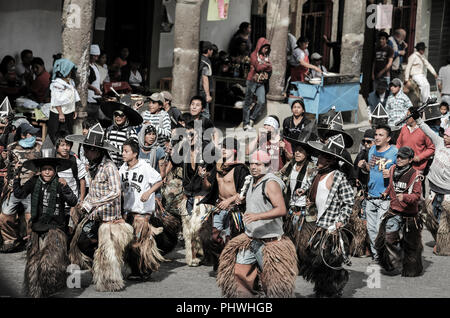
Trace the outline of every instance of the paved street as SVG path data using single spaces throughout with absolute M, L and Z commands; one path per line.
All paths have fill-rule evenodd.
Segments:
M 389 297 L 399 298 L 408 297 L 450 297 L 450 257 L 443 257 L 432 254 L 432 237 L 428 231 L 423 231 L 424 251 L 424 273 L 421 277 L 407 278 L 398 276 L 394 277 L 372 275 L 368 285 L 367 280 L 370 274 L 376 272 L 377 266 L 373 266 L 367 271 L 370 262 L 370 258 L 352 258 L 352 266 L 348 268 L 350 276 L 349 282 L 344 291 L 344 297 L 358 298 Z M 125 290 L 115 293 L 97 293 L 92 285 L 84 289 L 68 289 L 55 296 L 60 297 L 75 297 L 88 298 L 111 297 L 126 298 L 130 297 L 141 298 L 165 298 L 169 297 L 178 298 L 220 298 L 220 292 L 215 283 L 215 278 L 212 273 L 212 268 L 203 266 L 195 268 L 186 266 L 184 262 L 184 250 L 179 246 L 175 251 L 168 255 L 173 261 L 162 264 L 160 271 L 153 274 L 151 280 L 143 283 L 127 282 Z M 11 291 L 1 290 L 0 296 L 16 295 L 21 296 L 21 287 L 23 280 L 23 272 L 25 264 L 25 252 L 11 254 L 0 254 L 0 270 L 2 277 L 2 282 L 9 287 Z M 313 297 L 313 285 L 298 277 L 296 284 L 295 297 Z

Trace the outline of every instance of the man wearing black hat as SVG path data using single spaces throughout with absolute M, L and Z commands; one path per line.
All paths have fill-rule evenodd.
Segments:
M 49 137 L 42 147 L 43 157 L 26 161 L 24 167 L 40 174 L 34 176 L 21 186 L 20 178 L 14 179 L 14 196 L 19 199 L 24 199 L 31 195 L 31 233 L 30 244 L 27 249 L 27 258 L 25 270 L 25 295 L 36 298 L 47 297 L 66 286 L 66 272 L 69 261 L 67 253 L 67 220 L 65 210 L 66 205 L 73 207 L 77 204 L 78 199 L 64 179 L 58 177 L 57 172 L 70 169 L 72 161 L 68 159 L 56 158 L 54 148 Z
M 5 181 L 8 185 L 4 190 L 2 194 L 2 211 L 0 215 L 0 229 L 3 241 L 1 252 L 13 252 L 20 244 L 20 239 L 18 236 L 18 229 L 16 224 L 16 220 L 19 204 L 23 205 L 25 212 L 25 218 L 28 222 L 30 218 L 31 198 L 30 196 L 24 199 L 20 199 L 16 198 L 13 192 L 13 180 L 17 177 L 19 177 L 22 185 L 26 183 L 35 173 L 23 166 L 24 162 L 29 159 L 41 158 L 41 151 L 42 143 L 36 139 L 36 134 L 40 131 L 29 124 L 23 123 L 17 129 L 15 137 L 18 141 L 14 142 L 8 146 L 7 155 L 5 162 L 7 169 L 7 176 Z M 29 238 L 30 231 L 29 224 L 27 224 L 27 233 L 22 233 L 25 239 Z
M 300 271 L 304 278 L 315 283 L 314 291 L 317 297 L 340 297 L 348 280 L 348 272 L 341 267 L 342 263 L 349 261 L 347 254 L 348 248 L 348 241 L 340 229 L 346 225 L 350 217 L 354 203 L 354 190 L 348 181 L 345 173 L 341 171 L 343 166 L 353 166 L 343 155 L 345 148 L 344 137 L 339 134 L 330 138 L 326 145 L 319 142 L 309 141 L 308 144 L 311 148 L 312 154 L 318 157 L 317 172 L 313 174 L 306 184 L 302 186 L 302 194 L 308 190 L 309 209 L 315 208 L 317 212 L 316 228 L 308 243 L 306 258 Z M 332 250 L 340 250 L 334 254 Z
M 422 183 L 423 177 L 412 166 L 413 159 L 415 156 L 414 150 L 409 147 L 401 147 L 397 154 L 397 163 L 389 169 L 389 185 L 381 196 L 385 198 L 390 196 L 390 207 L 387 213 L 383 217 L 375 244 L 378 256 L 378 262 L 384 269 L 392 274 L 401 272 L 402 276 L 409 277 L 419 276 L 423 272 L 422 260 L 421 258 L 423 249 L 421 236 L 422 224 L 418 206 L 422 191 Z
M 86 136 L 80 135 L 67 135 L 66 140 L 82 144 L 86 157 L 89 162 L 89 174 L 91 178 L 89 192 L 82 204 L 79 211 L 81 222 L 74 220 L 77 227 L 70 247 L 69 256 L 72 263 L 77 265 L 84 269 L 93 268 L 93 281 L 97 291 L 120 291 L 124 286 L 122 274 L 123 256 L 126 248 L 133 238 L 133 227 L 125 222 L 122 216 L 121 191 L 121 179 L 117 167 L 109 157 L 108 153 L 120 151 L 104 139 L 104 131 L 99 123 L 91 128 Z M 93 259 L 93 264 L 90 264 Z
M 136 131 L 134 127 L 143 123 L 143 119 L 139 113 L 130 107 L 121 103 L 111 102 L 101 104 L 101 109 L 105 115 L 113 120 L 113 124 L 106 130 L 106 140 L 111 143 L 111 145 L 122 151 L 122 146 L 125 141 L 131 138 L 138 139 Z M 111 158 L 119 169 L 123 163 L 123 160 L 121 155 L 115 152 L 110 152 Z
M 201 48 L 201 57 L 199 65 L 199 86 L 198 90 L 199 94 L 207 103 L 205 108 L 203 112 L 205 117 L 209 119 L 210 118 L 209 105 L 212 100 L 211 94 L 212 86 L 212 64 L 210 59 L 213 54 L 213 48 L 212 43 L 208 41 L 203 41 Z
M 369 109 L 369 114 L 373 113 L 378 104 L 382 104 L 383 107 L 387 106 L 386 105 L 387 100 L 390 93 L 388 89 L 388 84 L 384 81 L 379 81 L 376 86 L 375 90 L 370 93 L 367 99 L 367 105 Z
M 375 49 L 375 58 L 373 63 L 372 72 L 372 79 L 374 82 L 374 90 L 377 86 L 377 82 L 384 81 L 387 83 L 391 82 L 390 81 L 390 72 L 393 61 L 394 55 L 394 51 L 388 44 L 389 35 L 385 32 L 380 32 L 378 35 L 378 44 Z
M 408 63 L 405 72 L 405 86 L 411 78 L 420 88 L 421 97 L 421 101 L 424 103 L 430 96 L 430 85 L 428 81 L 424 72 L 424 67 L 426 67 L 433 75 L 437 80 L 438 76 L 434 68 L 424 56 L 425 52 L 426 46 L 424 42 L 420 42 L 415 46 L 416 50 L 413 54 L 408 57 Z

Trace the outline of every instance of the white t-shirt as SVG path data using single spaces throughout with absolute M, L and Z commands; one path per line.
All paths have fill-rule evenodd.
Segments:
M 60 78 L 56 78 L 58 79 L 53 80 L 50 86 L 51 94 L 51 112 L 58 113 L 56 106 L 61 106 L 63 114 L 69 114 L 75 112 L 75 108 L 76 102 L 80 101 L 79 95 L 75 87 L 75 83 L 70 79 L 70 84 L 66 82 Z
M 306 195 L 299 197 L 296 195 L 294 195 L 294 190 L 297 183 L 298 173 L 299 175 L 300 171 L 296 171 L 297 164 L 296 163 L 292 169 L 290 176 L 291 199 L 290 205 L 292 206 L 294 205 L 298 207 L 305 207 L 306 205 Z M 304 179 L 307 178 L 306 173 Z
M 101 83 L 101 79 L 100 75 L 99 70 L 96 64 L 90 64 L 90 66 L 94 71 L 96 78 L 96 80 L 95 81 L 91 83 L 91 85 L 99 90 L 100 90 Z M 88 103 L 97 103 L 97 101 L 93 98 L 96 97 L 102 97 L 97 95 L 96 94 L 93 90 L 88 89 Z
M 142 82 L 142 77 L 139 71 L 136 71 L 136 74 L 132 73 L 134 72 L 132 71 L 131 70 L 129 80 L 129 84 L 133 86 L 140 86 Z
M 139 160 L 137 164 L 133 168 L 129 169 L 127 163 L 124 163 L 119 170 L 121 177 L 122 190 L 124 201 L 124 211 L 145 214 L 151 214 L 155 209 L 155 193 L 152 193 L 148 200 L 145 202 L 141 202 L 141 196 L 150 189 L 153 185 L 162 180 L 160 175 L 156 170 L 152 168 L 150 164 L 143 160 Z
M 60 178 L 64 178 L 67 182 L 68 185 L 71 189 L 78 199 L 80 199 L 80 195 L 78 191 L 77 182 L 73 175 L 72 170 L 73 169 L 69 169 L 62 171 L 58 172 L 58 177 Z M 78 172 L 78 179 L 80 180 L 86 177 L 87 173 L 85 165 L 77 158 L 76 159 L 77 166 Z

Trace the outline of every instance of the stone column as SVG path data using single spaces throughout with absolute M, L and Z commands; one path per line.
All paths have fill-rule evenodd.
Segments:
M 201 7 L 203 0 L 177 0 L 175 18 L 175 22 L 174 31 L 175 35 L 174 46 L 174 58 L 172 90 L 173 99 L 173 104 L 182 111 L 187 111 L 189 108 L 189 99 L 196 94 L 198 78 L 199 46 L 200 36 L 200 25 Z
M 366 18 L 366 2 L 359 0 L 346 0 L 345 3 L 343 22 L 342 48 L 341 53 L 341 63 L 340 74 L 350 74 L 359 75 L 361 72 L 361 65 L 363 54 L 364 37 Z
M 287 38 L 289 23 L 289 18 L 290 0 L 268 0 L 267 19 L 267 38 L 271 44 L 271 52 L 270 57 L 273 69 L 271 78 L 270 79 L 270 90 L 267 96 L 268 100 L 279 101 L 285 100 L 283 94 L 285 83 L 286 59 Z
M 78 70 L 77 75 L 77 88 L 80 96 L 82 107 L 82 112 L 86 110 L 87 102 L 88 74 L 89 68 L 89 55 L 93 32 L 93 27 L 95 11 L 95 1 L 91 0 L 64 0 L 62 19 L 62 51 L 63 57 L 70 60 L 77 65 Z

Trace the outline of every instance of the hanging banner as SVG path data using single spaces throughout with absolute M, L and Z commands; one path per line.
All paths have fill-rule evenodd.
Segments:
M 225 20 L 228 18 L 228 14 L 229 4 L 230 0 L 209 0 L 208 13 L 207 20 L 210 21 L 216 21 Z

